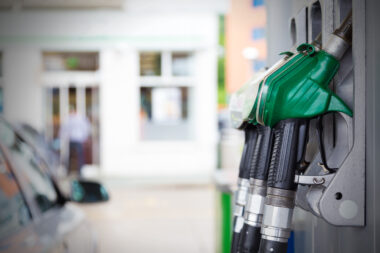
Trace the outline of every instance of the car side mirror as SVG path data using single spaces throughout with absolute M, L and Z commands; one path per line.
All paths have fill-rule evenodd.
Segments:
M 84 203 L 89 203 L 104 202 L 109 200 L 109 195 L 107 191 L 104 186 L 97 182 L 81 180 L 73 180 L 71 183 L 71 200 L 75 202 Z

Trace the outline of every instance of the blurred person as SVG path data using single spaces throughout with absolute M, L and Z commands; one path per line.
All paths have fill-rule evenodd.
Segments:
M 89 137 L 91 133 L 91 126 L 90 122 L 86 116 L 78 113 L 75 107 L 71 105 L 69 115 L 62 125 L 61 130 L 61 140 L 65 143 L 69 143 L 69 147 L 67 161 L 68 168 L 69 172 L 76 172 L 80 177 L 81 173 L 81 170 L 85 163 L 85 157 L 84 146 Z

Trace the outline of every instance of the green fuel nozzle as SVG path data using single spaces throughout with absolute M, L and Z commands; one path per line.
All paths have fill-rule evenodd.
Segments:
M 281 53 L 286 56 L 264 73 L 246 84 L 232 96 L 230 104 L 231 120 L 234 127 L 238 128 L 242 126 L 244 122 L 257 123 L 271 127 L 282 120 L 292 118 L 310 118 L 330 112 L 338 111 L 352 116 L 352 111 L 341 98 L 340 98 L 328 87 L 331 80 L 339 69 L 339 61 L 351 43 L 352 21 L 351 12 L 339 27 L 334 33 L 330 35 L 330 39 L 323 50 L 319 48 L 320 43 L 316 39 L 316 43 L 309 44 L 305 43 L 298 46 L 296 53 L 290 52 Z
M 335 94 L 331 90 L 328 86 L 331 80 L 339 69 L 339 62 L 335 57 L 323 50 L 316 50 L 315 46 L 307 43 L 300 45 L 297 49 L 298 53 L 286 61 L 286 63 L 263 80 L 256 100 L 256 119 L 258 123 L 272 127 L 281 120 L 292 118 L 311 118 L 328 112 L 337 111 L 342 112 L 348 115 L 352 116 L 352 110 Z

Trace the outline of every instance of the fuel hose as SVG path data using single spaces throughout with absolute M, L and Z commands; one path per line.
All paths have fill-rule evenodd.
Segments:
M 247 123 L 244 129 L 245 135 L 245 141 L 242 155 L 239 168 L 238 188 L 236 192 L 235 199 L 233 225 L 233 230 L 231 246 L 231 253 L 237 253 L 239 248 L 239 242 L 242 228 L 244 224 L 244 211 L 247 201 L 247 197 L 249 189 L 249 181 L 251 165 L 251 161 L 254 154 L 254 148 L 256 141 L 257 137 L 257 133 L 256 126 Z
M 244 215 L 245 221 L 241 233 L 239 244 L 239 253 L 258 253 L 261 237 L 260 231 L 262 222 L 267 186 L 268 169 L 271 151 L 272 131 L 270 127 L 257 125 L 257 137 L 251 162 L 250 179 L 250 185 L 247 202 Z

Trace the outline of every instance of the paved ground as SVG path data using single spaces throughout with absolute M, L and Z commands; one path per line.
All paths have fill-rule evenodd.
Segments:
M 120 184 L 107 184 L 112 200 L 104 204 L 82 205 L 93 227 L 97 230 L 99 239 L 100 253 L 214 253 L 215 244 L 214 239 L 215 232 L 214 217 L 215 194 L 212 186 L 130 186 L 124 186 Z

